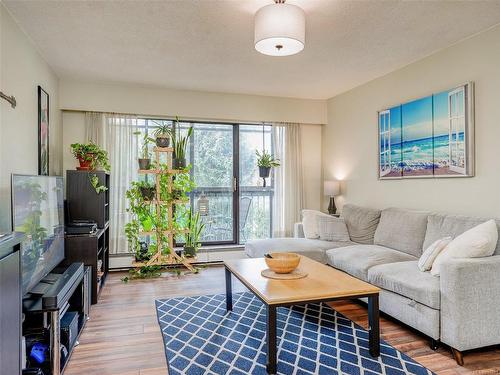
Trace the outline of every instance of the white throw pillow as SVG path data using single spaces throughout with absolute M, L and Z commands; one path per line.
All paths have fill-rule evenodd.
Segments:
M 304 209 L 302 212 L 302 221 L 304 234 L 305 238 L 310 239 L 319 239 L 319 217 L 330 217 L 330 215 L 322 213 L 322 212 L 314 210 Z
M 470 258 L 491 256 L 494 253 L 498 239 L 498 231 L 497 226 L 494 220 L 490 220 L 465 232 L 453 239 L 437 257 L 434 262 L 430 273 L 435 276 L 439 276 L 441 271 L 442 264 L 453 258 Z
M 450 236 L 437 240 L 428 247 L 423 253 L 420 258 L 418 262 L 418 266 L 421 271 L 427 271 L 431 270 L 433 264 L 436 258 L 446 247 L 452 240 Z
M 347 227 L 343 218 L 333 217 L 324 217 L 320 216 L 319 219 L 319 236 L 320 240 L 331 241 L 350 241 L 350 238 Z

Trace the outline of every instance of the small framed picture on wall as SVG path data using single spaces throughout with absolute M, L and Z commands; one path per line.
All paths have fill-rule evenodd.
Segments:
M 49 175 L 49 97 L 48 93 L 38 86 L 38 175 Z

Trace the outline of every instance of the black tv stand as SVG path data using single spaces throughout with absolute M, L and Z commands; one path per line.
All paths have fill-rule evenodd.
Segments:
M 64 345 L 66 351 L 62 350 L 61 320 L 67 312 L 71 313 L 78 318 L 77 327 L 79 336 L 89 317 L 90 303 L 89 285 L 90 267 L 84 267 L 83 263 L 73 263 L 68 267 L 56 269 L 39 283 L 43 284 L 34 288 L 35 292 L 27 294 L 23 300 L 23 311 L 25 318 L 23 325 L 23 334 L 27 339 L 27 347 L 26 354 L 29 359 L 30 349 L 34 341 L 48 346 L 47 360 L 41 364 L 30 362 L 28 368 L 40 368 L 45 375 L 58 375 L 62 374 L 77 341 Z M 35 294 L 39 291 L 44 291 L 43 294 Z

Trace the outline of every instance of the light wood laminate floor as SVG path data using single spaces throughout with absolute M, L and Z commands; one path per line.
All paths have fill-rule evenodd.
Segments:
M 80 338 L 80 345 L 75 349 L 65 374 L 70 375 L 163 375 L 167 374 L 162 338 L 157 321 L 154 300 L 164 298 L 179 296 L 223 293 L 225 289 L 223 267 L 213 266 L 202 270 L 199 274 L 191 274 L 178 277 L 168 273 L 162 278 L 146 280 L 133 280 L 126 284 L 120 280 L 126 273 L 112 272 L 109 276 L 98 304 L 92 307 L 90 320 Z M 430 350 L 428 339 L 412 330 L 382 315 L 380 327 L 382 338 L 395 347 L 438 374 L 500 374 L 500 347 L 466 353 L 464 367 L 457 366 L 448 348 L 442 347 L 436 351 Z M 332 304 L 339 312 L 362 326 L 367 328 L 367 311 L 364 305 L 351 302 L 337 302 Z M 243 291 L 244 287 L 236 281 L 232 291 Z

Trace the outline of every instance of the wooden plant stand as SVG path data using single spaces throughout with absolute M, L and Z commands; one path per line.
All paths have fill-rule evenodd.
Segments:
M 133 262 L 133 267 L 153 266 L 183 265 L 191 271 L 196 272 L 196 268 L 191 263 L 196 262 L 196 258 L 186 258 L 177 254 L 174 250 L 174 236 L 177 234 L 188 233 L 188 229 L 177 230 L 172 227 L 173 219 L 174 221 L 173 208 L 176 204 L 186 203 L 186 201 L 176 200 L 170 202 L 161 200 L 161 191 L 160 184 L 162 176 L 167 176 L 168 186 L 168 192 L 172 193 L 173 177 L 177 174 L 185 172 L 182 170 L 176 170 L 172 169 L 172 158 L 173 148 L 169 147 L 163 148 L 155 147 L 154 150 L 158 169 L 144 170 L 139 170 L 139 174 L 154 174 L 156 186 L 155 200 L 148 202 L 155 205 L 156 209 L 156 214 L 159 220 L 161 219 L 161 207 L 167 207 L 168 215 L 168 222 L 170 226 L 170 230 L 163 230 L 157 229 L 149 232 L 141 231 L 139 235 L 156 235 L 157 252 L 151 259 L 146 262 Z M 160 156 L 163 152 L 167 154 L 167 160 L 168 170 L 163 170 L 159 168 L 160 162 Z M 167 245 L 170 250 L 169 255 L 163 255 L 162 250 L 164 247 L 163 238 L 168 237 Z

